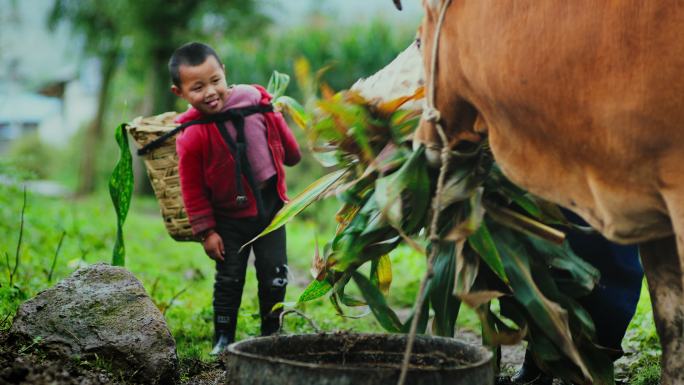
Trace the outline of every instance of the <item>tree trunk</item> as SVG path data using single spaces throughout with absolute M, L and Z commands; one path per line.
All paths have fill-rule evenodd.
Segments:
M 102 63 L 102 74 L 101 85 L 98 97 L 98 105 L 96 115 L 93 121 L 86 130 L 81 160 L 81 172 L 77 194 L 82 195 L 88 194 L 94 191 L 96 186 L 97 156 L 104 132 L 103 126 L 105 114 L 108 106 L 112 79 L 117 66 L 117 59 L 119 52 L 119 47 L 117 43 L 105 56 L 101 57 Z
M 171 82 L 170 77 L 166 68 L 168 59 L 173 52 L 173 47 L 166 49 L 159 49 L 154 52 L 149 63 L 145 81 L 147 93 L 143 102 L 142 111 L 142 116 L 150 116 L 160 114 L 174 109 L 175 101 L 175 97 L 170 90 Z M 135 183 L 134 190 L 135 194 L 150 195 L 153 191 L 144 167 L 142 160 L 135 154 L 134 169 L 134 175 Z

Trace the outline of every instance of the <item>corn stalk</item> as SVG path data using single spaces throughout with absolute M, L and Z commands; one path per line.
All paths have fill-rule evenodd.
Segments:
M 306 132 L 309 146 L 324 166 L 337 168 L 284 206 L 264 234 L 289 221 L 311 203 L 334 195 L 341 203 L 336 217 L 337 229 L 313 263 L 314 279 L 299 297 L 298 304 L 327 296 L 342 315 L 345 307 L 368 306 L 382 327 L 391 332 L 409 332 L 412 323 L 420 334 L 428 329 L 428 309 L 433 308 L 432 334 L 453 337 L 461 303 L 473 307 L 480 317 L 484 342 L 493 347 L 527 339 L 532 352 L 544 368 L 567 380 L 578 383 L 613 384 L 612 360 L 595 342 L 594 323 L 576 299 L 590 292 L 598 280 L 598 271 L 572 252 L 558 227 L 573 228 L 555 206 L 518 188 L 505 178 L 493 159 L 486 142 L 466 157 L 453 157 L 445 166 L 441 182 L 435 173 L 427 168 L 423 147 L 413 151 L 410 140 L 419 119 L 418 112 L 401 109 L 402 104 L 422 98 L 422 90 L 381 104 L 367 100 L 355 91 L 334 92 L 322 85 L 322 97 L 311 99 L 306 108 L 288 97 L 278 99 L 281 107 Z M 391 251 L 401 244 L 406 244 L 425 253 L 432 269 L 419 294 L 418 305 L 403 323 L 387 302 L 391 293 Z M 352 281 L 359 287 L 363 298 L 354 298 L 345 293 L 345 286 Z M 358 269 L 366 263 L 371 263 L 370 276 L 361 275 Z M 430 208 L 429 202 L 434 199 L 440 203 Z

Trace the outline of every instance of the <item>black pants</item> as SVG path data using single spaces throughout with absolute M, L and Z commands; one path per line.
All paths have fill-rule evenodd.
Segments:
M 272 314 L 271 310 L 274 305 L 284 300 L 287 282 L 286 232 L 284 226 L 257 240 L 238 253 L 240 247 L 258 235 L 268 224 L 283 204 L 278 195 L 274 177 L 262 191 L 265 215 L 261 217 L 238 219 L 218 219 L 216 230 L 223 240 L 225 251 L 224 261 L 217 261 L 213 301 L 216 324 L 230 324 L 228 332 L 234 334 L 236 319 L 242 296 L 248 259 L 251 249 L 255 255 L 255 265 L 258 282 L 258 292 L 262 325 L 262 334 L 271 334 L 277 330 L 277 314 Z

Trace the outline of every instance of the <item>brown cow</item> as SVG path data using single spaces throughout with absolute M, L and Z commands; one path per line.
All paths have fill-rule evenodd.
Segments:
M 510 179 L 531 192 L 574 210 L 608 238 L 621 243 L 639 243 L 651 295 L 657 328 L 663 349 L 662 380 L 663 385 L 684 384 L 684 187 L 684 2 L 680 0 L 585 0 L 563 1 L 539 0 L 453 0 L 446 12 L 438 49 L 435 89 L 435 105 L 441 113 L 441 120 L 454 146 L 463 140 L 475 140 L 481 135 L 487 135 L 496 160 Z M 442 0 L 424 0 L 425 16 L 421 29 L 424 60 L 428 74 L 435 27 Z M 425 144 L 436 159 L 441 143 L 432 124 L 423 122 L 415 138 Z

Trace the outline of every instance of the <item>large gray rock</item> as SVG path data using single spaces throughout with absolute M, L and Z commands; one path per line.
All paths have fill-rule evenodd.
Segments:
M 147 294 L 141 283 L 128 271 L 123 268 L 102 264 L 96 264 L 79 270 L 53 287 L 42 292 L 21 306 L 14 320 L 10 334 L 31 338 L 41 337 L 41 345 L 70 357 L 83 357 L 94 354 L 107 360 L 115 368 L 123 371 L 136 381 L 147 383 L 165 383 L 174 382 L 177 376 L 178 361 L 174 341 L 162 315 Z

